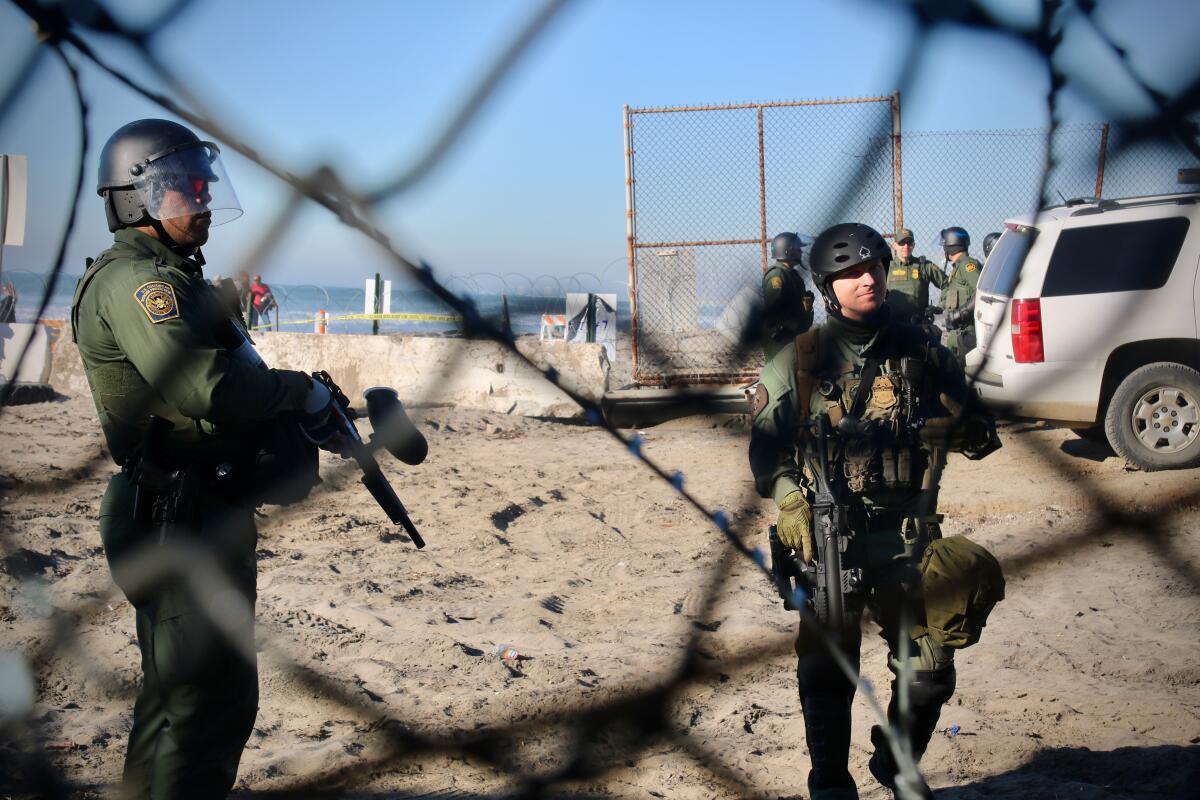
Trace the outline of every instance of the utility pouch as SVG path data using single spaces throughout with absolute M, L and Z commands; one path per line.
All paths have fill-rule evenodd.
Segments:
M 920 564 L 922 597 L 925 615 L 924 623 L 914 629 L 914 637 L 927 633 L 934 641 L 947 647 L 959 649 L 971 646 L 979 640 L 988 617 L 997 603 L 1005 597 L 1005 582 L 999 562 L 989 551 L 961 535 L 931 540 L 924 550 Z
M 289 505 L 306 499 L 313 488 L 320 484 L 318 447 L 303 435 L 297 416 L 284 413 L 267 423 L 261 437 L 248 482 L 250 498 L 253 504 Z

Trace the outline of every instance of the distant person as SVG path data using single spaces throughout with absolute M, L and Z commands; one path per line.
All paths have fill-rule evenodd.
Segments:
M 990 255 L 990 253 L 1002 234 L 998 232 L 991 232 L 983 239 L 983 249 L 985 261 Z
M 131 798 L 224 798 L 234 783 L 243 746 L 251 733 L 259 704 L 253 610 L 256 593 L 255 506 L 268 501 L 263 492 L 287 482 L 299 495 L 315 476 L 317 447 L 341 447 L 326 434 L 333 401 L 327 387 L 301 372 L 270 368 L 241 356 L 240 321 L 204 278 L 201 248 L 209 240 L 209 229 L 242 213 L 216 147 L 175 122 L 148 118 L 127 124 L 112 135 L 100 153 L 98 187 L 115 242 L 92 262 L 76 287 L 71 310 L 72 326 L 109 452 L 121 469 L 112 475 L 100 507 L 99 532 L 112 575 L 134 608 L 142 677 L 128 740 L 121 796 Z M 129 573 L 131 563 L 171 550 L 165 545 L 190 547 L 198 564 L 164 570 L 149 580 Z M 243 609 L 215 621 L 211 613 L 218 608 Z
M 886 286 L 887 290 L 887 301 L 897 321 L 920 326 L 924 322 L 929 306 L 929 285 L 933 285 L 944 290 L 949 280 L 943 270 L 923 256 L 917 257 L 913 255 L 914 237 L 912 229 L 901 228 L 896 231 L 894 246 L 895 257 L 889 269 Z
M 953 226 L 942 230 L 939 238 L 947 263 L 952 265 L 941 299 L 946 329 L 941 343 L 953 352 L 961 365 L 965 360 L 965 356 L 975 345 L 974 320 L 974 306 L 975 292 L 982 265 L 969 255 L 970 236 L 963 227 Z
M 270 323 L 269 313 L 275 306 L 273 294 L 269 286 L 262 281 L 261 275 L 255 274 L 249 286 L 249 292 L 251 300 L 251 319 L 250 324 L 251 328 L 257 327 L 262 319 L 266 319 L 266 324 Z
M 0 323 L 16 323 L 16 318 L 15 310 L 18 297 L 12 283 L 5 281 L 0 292 Z
M 771 244 L 771 255 L 775 262 L 764 275 L 762 284 L 763 302 L 763 346 L 765 359 L 769 360 L 782 348 L 790 345 L 795 336 L 809 329 L 813 321 L 814 294 L 806 288 L 805 282 L 797 268 L 801 265 L 803 242 L 796 233 L 786 232 L 775 236 Z
M 244 324 L 249 324 L 252 306 L 250 290 L 250 277 L 247 271 L 240 271 L 234 281 L 234 285 L 236 289 L 237 305 L 242 317 Z

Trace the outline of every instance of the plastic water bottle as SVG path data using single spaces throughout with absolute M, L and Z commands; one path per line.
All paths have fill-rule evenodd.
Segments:
M 495 644 L 492 650 L 492 655 L 497 658 L 506 663 L 515 663 L 519 661 L 520 657 L 520 653 L 514 646 L 505 643 Z

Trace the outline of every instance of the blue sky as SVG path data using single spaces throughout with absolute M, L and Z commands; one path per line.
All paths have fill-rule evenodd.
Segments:
M 903 4 L 859 0 L 792 2 L 692 0 L 581 0 L 556 19 L 444 163 L 414 190 L 380 208 L 379 220 L 406 253 L 449 275 L 485 272 L 566 275 L 586 270 L 623 282 L 625 243 L 621 107 L 878 95 L 894 92 L 901 55 L 919 29 Z M 508 39 L 539 5 L 528 0 L 459 0 L 340 3 L 211 0 L 195 3 L 155 40 L 155 48 L 220 116 L 252 144 L 297 172 L 332 163 L 350 185 L 369 187 L 406 165 L 430 139 Z M 1029 48 L 999 36 L 944 24 L 928 35 L 914 83 L 901 97 L 906 131 L 1046 126 L 1045 70 Z M 77 117 L 63 65 L 49 58 L 0 125 L 0 151 L 28 155 L 31 186 L 27 246 L 6 248 L 5 269 L 48 269 L 66 217 L 78 154 Z M 1200 67 L 1200 4 L 1190 0 L 1101 1 L 1101 17 L 1129 51 L 1137 69 L 1168 95 Z M 325 210 L 311 206 L 262 269 L 269 281 L 360 286 L 362 277 L 388 265 L 372 244 L 338 225 Z M 93 68 L 83 67 L 84 86 L 91 104 L 90 137 L 79 223 L 68 253 L 67 271 L 75 273 L 110 240 L 94 186 L 96 157 L 105 138 L 125 121 L 164 113 Z M 1061 110 L 1067 121 L 1091 121 L 1148 108 L 1086 27 L 1068 15 L 1059 65 L 1073 78 Z M 211 272 L 228 272 L 287 197 L 280 182 L 233 153 L 225 158 L 246 214 L 214 231 L 206 252 Z M 0 0 L 0 82 L 6 82 L 35 40 L 22 13 Z M 153 85 L 154 80 L 119 42 L 90 35 L 99 52 Z M 1034 18 L 1036 1 L 985 3 L 1018 23 Z M 137 20 L 158 3 L 114 1 L 108 5 L 124 19 Z M 1113 107 L 1096 109 L 1084 96 L 1101 92 Z

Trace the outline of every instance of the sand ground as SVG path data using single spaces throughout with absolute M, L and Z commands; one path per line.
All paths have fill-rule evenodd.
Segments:
M 693 798 L 802 795 L 808 766 L 790 644 L 797 623 L 750 561 L 734 559 L 722 581 L 714 582 L 729 549 L 718 532 L 603 432 L 582 426 L 433 408 L 418 416 L 432 446 L 429 460 L 418 468 L 384 465 L 430 545 L 416 552 L 356 483 L 336 480 L 298 509 L 267 509 L 259 546 L 260 713 L 237 779 L 240 796 L 294 796 L 310 778 L 345 768 L 343 789 L 374 797 L 502 795 L 520 786 L 514 775 L 547 777 L 569 767 L 583 778 L 555 786 L 550 795 Z M 978 463 L 953 456 L 942 491 L 947 533 L 967 533 L 996 552 L 1007 566 L 1008 590 L 979 645 L 958 654 L 958 689 L 940 724 L 960 731 L 936 736 L 921 767 L 940 798 L 1194 797 L 1200 781 L 1200 561 L 1200 471 L 1142 474 L 1064 430 L 1038 425 L 1006 425 L 1003 450 Z M 97 506 L 112 463 L 81 473 L 72 469 L 96 456 L 103 443 L 88 398 L 5 409 L 0 417 L 3 561 L 0 565 L 0 649 L 35 653 L 68 609 L 75 635 L 36 669 L 38 735 L 21 743 L 42 753 L 46 742 L 74 742 L 77 749 L 45 753 L 81 796 L 101 796 L 119 775 L 139 671 L 132 609 L 112 587 L 97 535 Z M 773 509 L 752 495 L 743 418 L 680 419 L 645 431 L 645 451 L 667 468 L 684 471 L 688 488 L 708 506 L 728 509 L 737 530 L 757 544 Z M 863 696 L 856 698 L 852 768 L 865 798 L 887 797 L 866 772 L 870 718 Z M 1100 518 L 1093 490 L 1122 512 L 1156 518 L 1161 534 L 1150 541 L 1126 526 L 1095 529 Z M 492 747 L 404 752 L 387 761 L 387 741 L 410 734 L 435 742 L 491 741 Z M 637 695 L 671 680 L 692 637 L 698 638 L 700 675 L 671 693 Z M 886 703 L 888 677 L 881 640 L 870 634 L 864 643 L 863 669 Z M 512 644 L 522 656 L 513 666 L 490 655 L 495 644 Z M 589 728 L 568 722 L 577 708 L 593 709 Z

